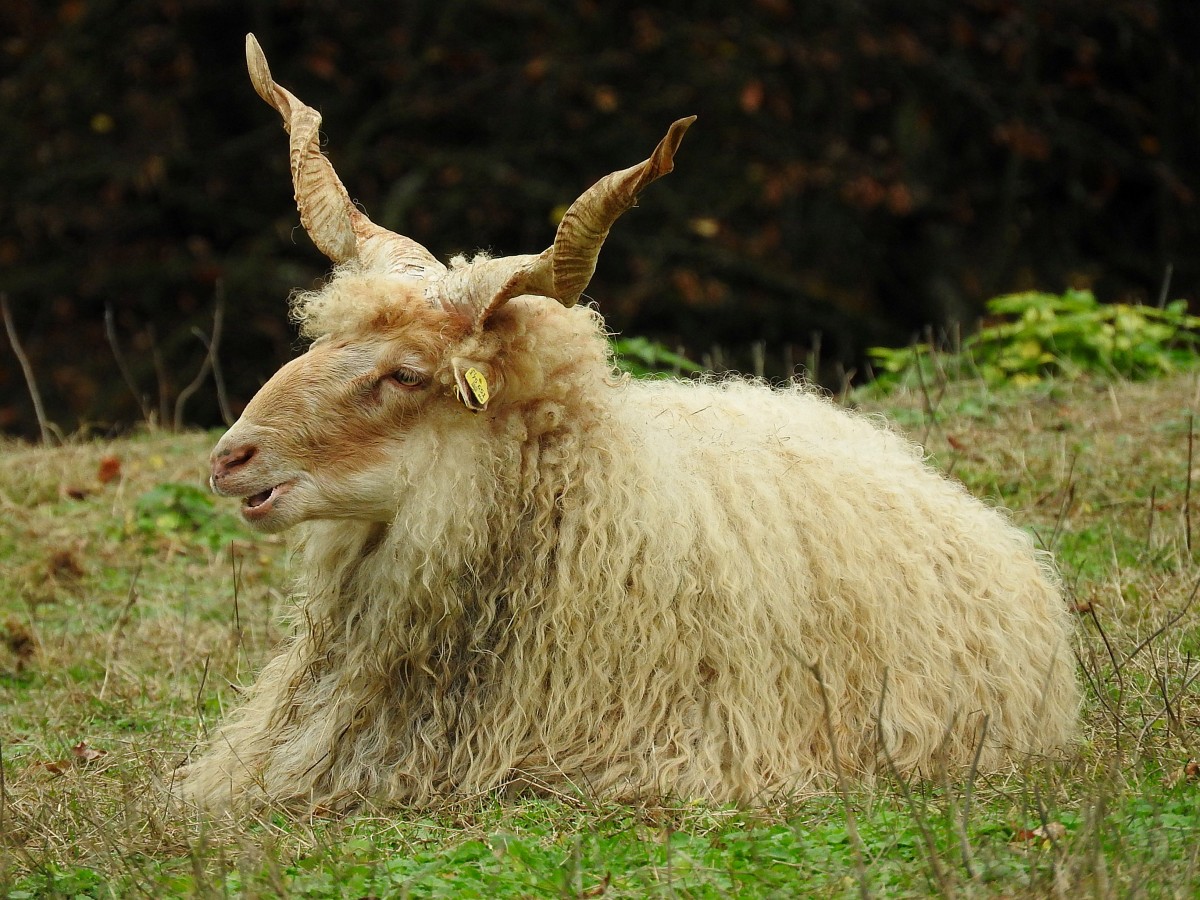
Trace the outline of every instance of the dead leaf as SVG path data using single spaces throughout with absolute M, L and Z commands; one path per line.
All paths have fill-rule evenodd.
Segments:
M 78 766 L 85 766 L 107 755 L 107 751 L 94 748 L 88 745 L 87 741 L 81 741 L 76 745 L 71 748 L 72 756 Z
M 58 777 L 63 776 L 73 769 L 85 767 L 106 756 L 109 752 L 97 748 L 91 747 L 85 739 L 70 748 L 70 756 L 54 761 L 39 762 L 30 765 L 29 770 L 34 773 L 43 773 Z
M 1167 783 L 1167 787 L 1174 787 L 1182 783 L 1195 782 L 1200 781 L 1200 760 L 1192 759 L 1187 762 L 1183 767 L 1168 778 Z
M 100 460 L 98 468 L 97 478 L 100 483 L 106 485 L 120 477 L 121 473 L 121 463 L 120 458 L 115 455 L 107 455 Z
M 84 575 L 84 569 L 75 551 L 71 549 L 60 549 L 53 552 L 48 561 L 47 567 L 50 575 L 58 578 L 77 579 Z
M 611 881 L 611 873 L 607 871 L 602 880 L 597 884 L 581 892 L 579 896 L 586 897 L 598 897 L 602 896 L 606 893 Z
M 1048 843 L 1060 840 L 1066 835 L 1066 828 L 1061 822 L 1049 822 L 1033 829 L 1020 829 L 1014 835 L 1014 841 L 1021 842 L 1045 841 Z
M 26 625 L 13 617 L 9 617 L 0 633 L 4 644 L 12 653 L 16 657 L 18 669 L 22 668 L 34 655 L 36 648 L 36 640 Z

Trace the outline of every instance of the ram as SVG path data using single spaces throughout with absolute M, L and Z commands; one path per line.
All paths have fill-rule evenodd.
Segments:
M 211 455 L 211 486 L 219 495 L 241 498 L 244 520 L 265 531 L 295 530 L 299 576 L 292 633 L 182 779 L 182 793 L 206 807 L 268 803 L 342 807 L 363 801 L 425 805 L 440 797 L 491 791 L 564 790 L 617 798 L 674 797 L 749 802 L 840 773 L 868 775 L 884 768 L 929 775 L 972 762 L 992 769 L 1069 744 L 1079 716 L 1070 617 L 1049 565 L 1019 528 L 925 464 L 919 449 L 872 419 L 840 408 L 808 386 L 775 389 L 747 380 L 637 381 L 615 375 L 602 318 L 579 299 L 610 227 L 650 182 L 669 171 L 689 119 L 677 121 L 647 161 L 601 179 L 568 209 L 550 248 L 537 256 L 455 258 L 447 268 L 416 242 L 375 225 L 353 204 L 318 144 L 319 115 L 275 83 L 252 35 L 247 57 L 255 89 L 284 117 L 301 222 L 337 268 L 323 289 L 296 295 L 292 310 L 311 346 L 263 386 Z

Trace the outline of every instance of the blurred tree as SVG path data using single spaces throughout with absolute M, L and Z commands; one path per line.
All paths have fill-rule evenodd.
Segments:
M 1167 264 L 1174 265 L 1172 294 L 1195 299 L 1200 287 L 1197 241 L 1200 5 L 1188 0 L 935 0 L 809 3 L 757 0 L 743 6 L 513 0 L 221 3 L 211 0 L 9 0 L 0 11 L 0 264 L 0 274 L 56 420 L 127 424 L 140 416 L 104 338 L 104 310 L 109 307 L 135 377 L 156 407 L 190 380 L 205 352 L 191 329 L 209 330 L 216 283 L 222 281 L 231 307 L 221 362 L 234 399 L 244 400 L 295 347 L 282 307 L 289 289 L 311 286 L 328 267 L 297 226 L 279 120 L 254 95 L 243 70 L 243 35 L 256 31 L 281 82 L 324 112 L 329 151 L 353 196 L 381 223 L 409 234 L 440 255 L 482 246 L 498 253 L 536 252 L 552 239 L 555 213 L 598 176 L 642 158 L 674 117 L 699 114 L 672 175 L 613 233 L 590 291 L 614 327 L 684 345 L 695 357 L 718 341 L 746 368 L 738 349 L 766 340 L 770 374 L 782 374 L 780 348 L 821 335 L 825 363 L 854 366 L 866 345 L 903 342 L 925 325 L 971 324 L 994 293 L 1021 288 L 1090 287 L 1105 299 L 1156 299 Z M 0 428 L 29 431 L 33 424 L 12 354 L 0 350 Z M 188 407 L 194 421 L 216 422 L 216 397 L 206 389 Z

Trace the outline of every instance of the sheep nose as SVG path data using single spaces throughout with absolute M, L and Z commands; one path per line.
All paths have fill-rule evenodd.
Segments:
M 212 480 L 215 482 L 249 462 L 259 452 L 254 444 L 245 444 L 214 455 L 211 465 Z

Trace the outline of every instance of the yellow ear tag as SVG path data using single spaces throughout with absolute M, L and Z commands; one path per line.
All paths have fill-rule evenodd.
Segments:
M 464 377 L 474 396 L 477 402 L 481 407 L 487 404 L 490 396 L 488 384 L 484 375 L 477 368 L 471 367 L 465 370 Z

